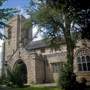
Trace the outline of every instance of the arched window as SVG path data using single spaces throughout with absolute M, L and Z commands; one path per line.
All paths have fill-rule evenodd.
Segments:
M 86 60 L 88 69 L 89 72 L 90 70 L 90 56 L 86 56 Z
M 80 71 L 90 71 L 90 56 L 79 56 L 81 57 L 77 57 L 78 69 Z

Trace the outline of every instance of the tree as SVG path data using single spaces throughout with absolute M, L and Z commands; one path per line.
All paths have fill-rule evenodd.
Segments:
M 82 0 L 84 1 L 80 0 L 70 0 L 72 1 L 71 4 L 76 10 L 77 11 L 79 12 L 78 15 L 79 16 L 78 23 L 80 25 L 81 31 L 81 38 L 84 39 L 90 39 L 90 29 L 89 31 L 90 25 L 90 5 L 89 1 L 86 1 Z
M 79 22 L 81 27 L 82 39 L 89 39 L 90 41 L 90 29 L 89 31 L 90 27 L 90 8 L 88 8 L 84 10 L 83 11 L 80 16 L 81 16 Z
M 23 69 L 23 64 L 19 64 L 15 65 L 15 66 L 12 70 L 10 66 L 7 66 L 7 73 L 6 80 L 9 82 L 5 83 L 10 86 L 15 86 L 15 85 L 19 87 L 23 87 L 25 82 L 24 82 Z
M 41 26 L 41 30 L 44 26 L 45 30 L 44 33 L 46 38 L 47 36 L 50 42 L 51 41 L 50 43 L 54 45 L 54 44 L 58 46 L 60 46 L 60 39 L 64 38 L 65 42 L 66 42 L 67 50 L 67 63 L 69 63 L 69 64 L 72 68 L 72 72 L 73 70 L 73 56 L 74 42 L 72 38 L 73 38 L 72 36 L 72 32 L 78 32 L 75 30 L 76 31 L 72 30 L 72 29 L 75 23 L 76 17 L 77 16 L 75 10 L 69 2 L 69 0 L 65 1 L 66 0 L 46 0 L 46 3 L 45 0 L 38 0 L 39 2 L 40 3 L 36 2 L 33 3 L 35 4 L 31 4 L 35 6 L 32 7 L 28 9 L 29 13 L 32 12 L 31 19 L 33 20 L 31 21 L 35 23 L 33 24 L 37 24 L 40 28 Z
M 48 39 L 49 42 L 48 42 L 51 46 L 55 48 L 59 48 L 61 43 L 59 42 L 64 39 L 66 44 L 67 50 L 67 62 L 68 66 L 67 64 L 69 71 L 68 69 L 67 72 L 68 76 L 67 74 L 65 81 L 70 80 L 69 84 L 68 85 L 70 86 L 72 82 L 71 78 L 70 78 L 72 74 L 70 73 L 73 73 L 73 59 L 74 54 L 73 54 L 75 46 L 75 42 L 77 39 L 76 34 L 77 36 L 77 33 L 81 30 L 77 28 L 75 24 L 81 25 L 80 22 L 80 16 L 81 18 L 80 12 L 81 14 L 83 10 L 89 8 L 89 6 L 87 2 L 87 7 L 81 3 L 83 1 L 79 0 L 80 1 L 74 0 L 36 0 L 36 2 L 32 1 L 32 7 L 29 7 L 28 11 L 30 15 L 31 12 L 31 19 L 33 23 L 34 24 L 38 25 L 40 30 L 40 31 L 44 32 L 45 38 L 49 38 Z M 75 33 L 74 34 L 74 35 L 71 34 Z M 65 88 L 64 88 L 65 90 L 67 89 Z M 43 30 L 41 29 L 44 28 Z
M 6 0 L 0 0 L 0 28 L 3 28 L 4 26 L 9 27 L 6 23 L 6 22 L 9 18 L 13 16 L 16 11 L 15 9 L 9 8 L 2 8 L 3 5 L 5 1 L 8 1 Z M 5 39 L 5 35 L 0 32 L 0 39 L 3 39 L 3 36 Z

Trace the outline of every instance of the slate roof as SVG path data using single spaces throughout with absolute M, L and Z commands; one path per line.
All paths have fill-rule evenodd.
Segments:
M 33 50 L 43 48 L 45 48 L 49 46 L 49 43 L 47 43 L 43 40 L 38 40 L 40 41 L 31 41 L 26 47 L 27 50 Z M 63 40 L 59 43 L 61 44 L 65 44 L 65 40 Z
M 48 47 L 48 44 L 44 42 L 46 41 L 41 40 L 37 41 L 33 41 L 29 43 L 26 47 L 27 50 L 31 50 L 43 48 Z

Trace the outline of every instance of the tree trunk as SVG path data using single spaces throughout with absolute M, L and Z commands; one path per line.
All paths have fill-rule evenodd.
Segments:
M 65 17 L 65 27 L 64 34 L 66 42 L 67 50 L 67 62 L 70 67 L 73 73 L 73 52 L 74 48 L 72 39 L 70 31 L 70 29 L 71 21 L 70 23 L 68 17 Z

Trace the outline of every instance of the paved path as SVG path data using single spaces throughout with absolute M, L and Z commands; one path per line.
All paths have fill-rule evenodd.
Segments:
M 32 85 L 30 86 L 37 87 L 56 87 L 58 85 L 55 83 L 48 83 L 46 84 L 42 84 Z
M 49 83 L 45 84 L 39 84 L 33 85 L 33 84 L 29 86 L 34 87 L 56 87 L 58 85 L 55 83 Z M 0 85 L 0 90 L 12 90 L 10 88 L 5 86 L 5 85 L 1 86 Z

